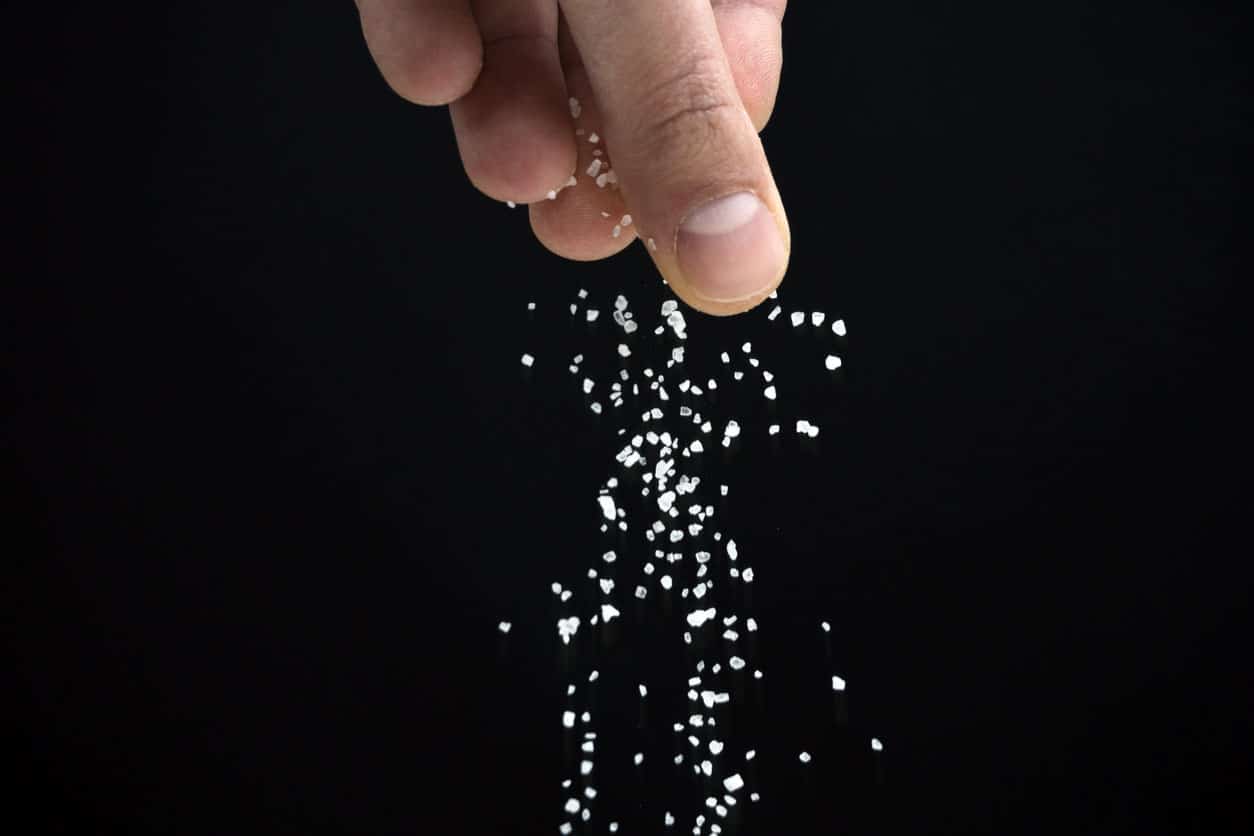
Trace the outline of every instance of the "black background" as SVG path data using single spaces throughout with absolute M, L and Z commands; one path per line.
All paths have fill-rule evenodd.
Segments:
M 525 218 L 479 195 L 463 180 L 445 111 L 410 107 L 389 92 L 368 59 L 351 4 L 172 4 L 154 10 L 53 4 L 11 14 L 9 63 L 20 109 L 8 128 L 29 152 L 11 158 L 14 255 L 5 288 L 3 457 L 16 487 L 6 511 L 4 631 L 13 679 L 6 742 L 21 776 L 9 789 L 31 832 L 554 833 L 558 824 L 561 686 L 548 583 L 574 581 L 599 549 L 593 496 L 615 450 L 609 424 L 593 419 L 564 369 L 566 352 L 607 353 L 609 333 L 571 325 L 562 310 L 578 286 L 604 301 L 622 290 L 645 312 L 663 298 L 640 247 L 596 266 L 561 262 L 531 241 Z M 757 606 L 767 637 L 769 747 L 794 752 L 823 725 L 799 706 L 825 686 L 819 617 L 833 621 L 832 663 L 850 680 L 850 735 L 885 739 L 880 785 L 815 772 L 831 818 L 778 804 L 765 831 L 907 833 L 1187 833 L 1250 832 L 1250 572 L 1239 405 L 1247 382 L 1236 282 L 1251 275 L 1240 208 L 1253 133 L 1243 23 L 1213 4 L 849 4 L 794 0 L 786 22 L 783 90 L 765 140 L 795 235 L 784 309 L 824 310 L 850 323 L 839 382 L 810 371 L 828 343 L 749 319 L 691 318 L 691 344 L 728 348 L 751 336 L 825 431 L 817 447 L 750 445 L 726 463 L 731 529 L 759 570 Z M 781 755 L 769 779 L 788 786 L 798 765 Z M 745 398 L 746 424 L 762 433 L 761 400 Z M 524 349 L 541 358 L 532 376 L 517 365 Z M 504 657 L 494 625 L 515 622 Z

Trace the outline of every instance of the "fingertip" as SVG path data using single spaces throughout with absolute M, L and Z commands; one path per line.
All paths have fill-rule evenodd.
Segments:
M 500 42 L 490 47 L 476 87 L 449 107 L 462 161 L 470 181 L 481 191 L 494 199 L 528 203 L 544 200 L 550 191 L 561 190 L 575 171 L 577 155 L 575 141 L 560 66 L 553 46 L 542 39 L 520 38 Z

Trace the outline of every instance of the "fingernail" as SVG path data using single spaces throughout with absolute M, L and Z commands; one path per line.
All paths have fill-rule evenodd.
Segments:
M 765 289 L 775 282 L 784 266 L 787 254 L 776 222 L 763 202 L 754 194 L 746 191 L 723 197 L 697 207 L 681 223 L 677 238 L 677 257 L 680 270 L 695 292 L 711 301 L 731 302 L 745 299 Z

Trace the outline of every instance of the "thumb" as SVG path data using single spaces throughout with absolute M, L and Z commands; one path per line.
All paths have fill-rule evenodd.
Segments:
M 710 0 L 561 0 L 562 9 L 604 116 L 604 133 L 623 196 L 652 258 L 677 295 L 697 309 L 716 314 L 739 313 L 757 304 L 779 284 L 786 268 L 791 240 L 787 221 L 756 130 L 743 106 L 722 46 Z

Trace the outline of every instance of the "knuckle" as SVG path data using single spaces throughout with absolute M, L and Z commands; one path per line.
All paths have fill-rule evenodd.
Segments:
M 641 112 L 645 114 L 637 127 L 636 145 L 640 151 L 655 160 L 687 161 L 715 148 L 739 115 L 740 101 L 723 78 L 724 74 L 714 58 L 689 61 L 645 91 L 641 103 Z

